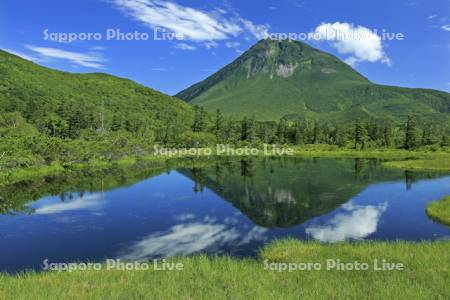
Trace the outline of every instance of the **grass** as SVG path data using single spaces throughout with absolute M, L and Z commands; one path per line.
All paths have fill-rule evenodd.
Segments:
M 432 202 L 427 206 L 426 211 L 427 215 L 434 220 L 435 220 L 440 223 L 450 226 L 450 196 L 448 196 L 440 200 Z
M 402 149 L 385 149 L 387 148 L 373 149 L 359 150 L 344 148 L 339 148 L 335 146 L 325 145 L 306 145 L 300 146 L 293 147 L 295 156 L 316 157 L 332 157 L 365 158 L 392 159 L 435 159 L 439 160 L 444 159 L 450 161 L 450 152 L 444 151 L 424 151 L 426 150 L 409 151 Z
M 173 258 L 168 261 L 181 262 L 185 268 L 181 271 L 127 271 L 109 270 L 91 271 L 26 273 L 18 275 L 0 274 L 0 299 L 189 299 L 372 299 L 445 299 L 450 293 L 449 279 L 450 253 L 450 241 L 412 243 L 408 242 L 370 242 L 331 244 L 322 244 L 315 242 L 302 242 L 292 239 L 276 241 L 264 248 L 257 259 L 241 259 L 226 257 L 201 256 Z M 321 263 L 322 270 L 283 272 L 265 269 L 265 265 L 274 262 L 298 263 L 305 262 Z M 326 259 L 339 259 L 343 262 L 354 262 L 368 263 L 369 271 L 352 271 L 326 270 Z M 406 269 L 393 271 L 373 271 L 373 263 L 375 259 L 404 264 Z
M 371 158 L 391 160 L 396 160 L 383 162 L 383 166 L 387 168 L 396 168 L 408 170 L 434 171 L 445 172 L 450 172 L 450 153 L 446 151 L 435 151 L 437 152 L 421 150 L 415 151 L 410 151 L 399 149 L 369 149 L 360 151 L 352 149 L 340 148 L 324 145 L 310 145 L 306 146 L 293 148 L 295 156 L 306 157 L 331 157 L 364 158 Z
M 450 172 L 450 158 L 443 158 L 441 159 L 432 159 L 410 160 L 400 161 L 384 162 L 383 165 L 384 167 L 393 168 L 397 168 L 409 170 L 437 171 Z

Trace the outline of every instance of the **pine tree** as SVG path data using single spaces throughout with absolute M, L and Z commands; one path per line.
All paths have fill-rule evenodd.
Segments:
M 376 121 L 372 120 L 367 125 L 367 131 L 368 137 L 370 140 L 375 142 L 379 140 L 380 138 L 380 131 L 378 125 Z
M 254 142 L 255 141 L 257 136 L 256 134 L 257 130 L 255 117 L 253 114 L 252 118 L 249 119 L 248 134 L 248 139 L 250 142 Z
M 248 137 L 248 120 L 246 116 L 241 120 L 241 141 L 246 141 Z
M 355 122 L 354 135 L 354 145 L 355 149 L 364 149 L 365 147 L 366 142 L 367 134 L 366 130 L 364 126 L 358 118 Z
M 206 112 L 205 112 L 203 107 L 195 106 L 194 109 L 195 113 L 194 118 L 194 122 L 192 126 L 193 133 L 194 132 L 201 132 L 205 130 L 206 124 Z
M 221 112 L 220 109 L 217 109 L 216 113 L 215 126 L 214 130 L 215 132 L 216 138 L 219 140 L 221 140 L 222 136 L 223 126 L 223 117 Z
M 345 132 L 343 128 L 337 125 L 333 133 L 333 137 L 332 139 L 334 143 L 334 144 L 338 145 L 339 148 L 345 147 L 346 143 L 346 137 Z
M 300 121 L 296 121 L 294 125 L 294 142 L 296 145 L 303 144 L 304 142 L 304 134 L 302 126 Z
M 241 140 L 243 141 L 254 142 L 256 138 L 256 122 L 253 115 L 253 117 L 251 118 L 244 117 L 241 122 Z
M 388 148 L 392 146 L 392 130 L 390 125 L 388 124 L 386 124 L 383 130 L 383 145 Z
M 226 142 L 233 142 L 239 139 L 239 133 L 238 128 L 236 122 L 232 121 L 233 120 L 228 120 L 226 127 L 224 131 L 224 137 Z
M 287 123 L 285 119 L 280 119 L 277 130 L 277 137 L 280 144 L 284 144 L 286 143 L 287 131 Z
M 447 135 L 446 135 L 442 136 L 442 137 L 440 145 L 442 147 L 446 147 L 450 146 L 450 141 Z
M 318 144 L 319 142 L 319 133 L 320 129 L 318 123 L 316 122 L 314 122 L 314 127 L 313 132 L 312 143 L 314 144 Z
M 414 117 L 410 116 L 409 115 L 407 121 L 406 125 L 405 140 L 404 148 L 408 150 L 413 150 L 417 148 L 418 144 L 418 138 L 417 125 Z

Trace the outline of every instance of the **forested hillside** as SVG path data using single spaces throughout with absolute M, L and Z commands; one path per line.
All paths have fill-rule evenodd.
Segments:
M 161 140 L 170 138 L 189 128 L 192 118 L 192 108 L 181 101 L 128 80 L 101 73 L 87 74 L 74 74 L 48 69 L 0 50 L 0 113 L 14 112 L 21 114 L 23 118 L 40 132 L 53 137 L 70 138 L 76 138 L 90 131 L 99 131 L 106 130 L 117 131 L 121 129 L 153 139 Z

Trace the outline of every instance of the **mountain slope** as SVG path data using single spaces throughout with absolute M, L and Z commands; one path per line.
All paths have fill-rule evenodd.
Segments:
M 125 129 L 132 132 L 145 129 L 156 131 L 169 123 L 181 130 L 188 128 L 193 117 L 193 110 L 189 105 L 180 100 L 128 80 L 101 73 L 83 74 L 77 74 L 58 71 L 43 67 L 6 52 L 0 50 L 0 113 L 11 112 L 19 112 L 41 132 L 45 132 L 50 124 L 69 127 L 71 131 L 71 137 L 76 137 L 80 130 L 87 128 L 96 129 L 101 127 L 101 115 L 103 115 L 103 128 L 120 129 Z
M 259 120 L 275 120 L 285 116 L 304 117 L 327 120 L 347 120 L 359 117 L 385 118 L 399 120 L 410 114 L 420 115 L 425 118 L 449 120 L 450 104 L 450 94 L 433 90 L 404 88 L 376 85 L 334 56 L 313 48 L 304 43 L 293 41 L 262 40 L 233 62 L 206 79 L 175 95 L 189 103 L 203 106 L 210 111 L 220 109 L 225 113 L 239 118 L 245 116 L 255 115 Z

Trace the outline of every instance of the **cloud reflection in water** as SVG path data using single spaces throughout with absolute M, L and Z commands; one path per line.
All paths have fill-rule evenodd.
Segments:
M 342 207 L 346 212 L 337 214 L 325 225 L 312 225 L 306 228 L 305 232 L 313 237 L 313 238 L 322 242 L 338 242 L 353 239 L 362 239 L 375 232 L 376 232 L 379 220 L 381 216 L 388 206 L 385 204 L 377 206 L 359 206 L 349 203 Z
M 133 261 L 144 260 L 153 257 L 166 257 L 180 255 L 188 255 L 200 252 L 208 251 L 215 251 L 216 254 L 228 246 L 241 246 L 256 241 L 265 240 L 266 229 L 256 226 L 249 228 L 243 225 L 236 225 L 236 222 L 230 222 L 228 217 L 225 223 L 220 223 L 214 218 L 206 217 L 202 220 L 198 221 L 192 221 L 188 223 L 174 225 L 169 230 L 152 234 L 130 246 L 119 258 Z
M 96 194 L 93 194 L 80 197 L 69 201 L 46 204 L 40 206 L 35 209 L 34 214 L 41 215 L 57 214 L 66 212 L 70 211 L 86 209 L 95 209 L 99 208 L 102 204 L 102 196 L 101 192 Z

